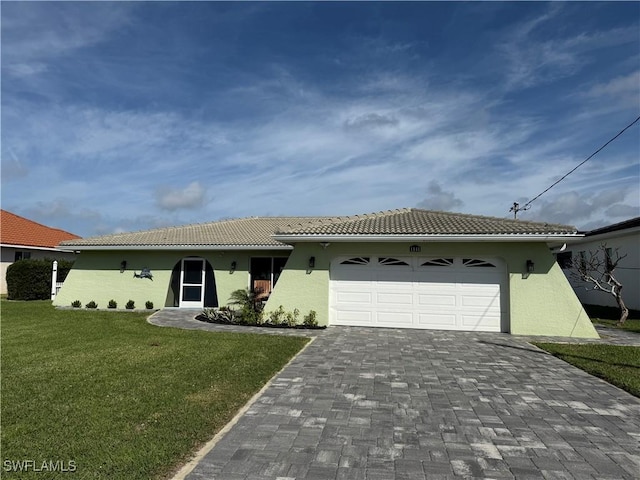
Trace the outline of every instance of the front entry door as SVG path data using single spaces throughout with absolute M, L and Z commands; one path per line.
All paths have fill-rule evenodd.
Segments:
M 181 274 L 180 297 L 179 307 L 184 308 L 203 308 L 204 304 L 204 289 L 205 273 L 205 260 L 198 258 L 188 258 L 182 260 Z

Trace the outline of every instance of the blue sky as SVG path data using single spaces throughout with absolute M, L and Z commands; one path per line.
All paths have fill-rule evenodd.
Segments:
M 85 236 L 256 215 L 343 215 L 413 207 L 506 217 L 514 200 L 524 205 L 640 115 L 640 3 L 320 3 L 116 2 L 24 3 L 2 2 L 2 209 Z M 586 229 L 640 216 L 640 124 L 635 126 L 536 202 L 518 218 L 571 224 Z

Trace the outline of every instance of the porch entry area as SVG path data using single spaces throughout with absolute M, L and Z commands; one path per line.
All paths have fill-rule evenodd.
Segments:
M 260 299 L 266 300 L 270 294 L 286 264 L 288 257 L 252 257 L 250 261 L 250 287 L 253 292 L 257 292 Z
M 170 307 L 189 308 L 218 307 L 218 302 L 213 268 L 207 260 L 199 257 L 186 257 L 175 264 L 172 272 L 171 281 L 165 305 Z

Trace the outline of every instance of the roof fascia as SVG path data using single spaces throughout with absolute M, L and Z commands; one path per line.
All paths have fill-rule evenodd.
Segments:
M 306 235 L 302 234 L 296 235 L 274 235 L 273 238 L 278 241 L 287 243 L 308 242 L 503 242 L 507 241 L 512 242 L 556 242 L 571 243 L 580 241 L 584 236 L 584 234 L 577 233 L 575 234 L 498 234 L 476 235 Z
M 621 229 L 616 230 L 598 234 L 591 234 L 587 233 L 585 236 L 584 241 L 596 241 L 625 236 L 640 232 L 640 226 L 636 226 L 638 227 L 633 227 Z
M 173 251 L 177 250 L 198 251 L 233 251 L 266 250 L 282 250 L 289 251 L 294 248 L 289 245 L 275 245 L 271 246 L 257 245 L 189 245 L 117 245 L 113 246 L 107 245 L 64 245 L 65 248 L 69 248 L 73 251 L 86 251 L 90 250 L 101 251 L 120 251 L 125 250 L 130 251 L 134 250 L 139 251 Z
M 43 247 L 27 245 L 9 244 L 1 243 L 0 247 L 5 248 L 14 248 L 24 250 L 28 250 L 51 251 L 58 252 L 73 253 L 75 249 L 74 248 L 58 247 Z

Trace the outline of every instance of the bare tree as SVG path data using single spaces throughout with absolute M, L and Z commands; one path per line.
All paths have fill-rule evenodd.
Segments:
M 579 256 L 571 258 L 572 276 L 581 280 L 591 285 L 592 290 L 600 291 L 613 295 L 621 311 L 621 315 L 617 325 L 622 325 L 628 317 L 629 311 L 624 302 L 622 296 L 623 285 L 614 277 L 614 272 L 620 261 L 626 257 L 626 254 L 621 256 L 617 248 L 613 252 L 604 242 L 594 251 L 584 252 L 580 252 Z M 585 286 L 586 290 L 590 288 Z

